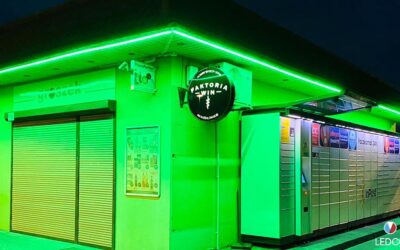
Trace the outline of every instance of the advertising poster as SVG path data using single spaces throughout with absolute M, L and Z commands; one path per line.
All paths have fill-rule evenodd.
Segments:
M 281 143 L 286 144 L 290 143 L 290 118 L 282 117 L 281 118 L 281 122 L 280 120 L 281 126 Z
M 319 140 L 320 128 L 320 124 L 316 123 L 313 123 L 312 126 L 312 145 L 315 146 L 319 146 Z
M 128 195 L 160 197 L 160 130 L 158 126 L 153 127 L 148 127 L 128 128 L 126 133 L 127 137 L 126 146 L 126 194 Z
M 349 146 L 349 150 L 353 151 L 357 150 L 357 132 L 353 130 L 349 130 L 348 142 Z
M 399 154 L 399 140 L 396 138 L 385 137 L 384 140 L 384 153 L 389 154 Z
M 387 154 L 389 153 L 389 139 L 390 138 L 386 137 L 384 139 L 384 153 Z
M 394 154 L 395 152 L 394 138 L 389 138 L 389 152 L 390 154 Z
M 343 149 L 347 149 L 349 142 L 348 144 L 349 133 L 347 129 L 340 128 L 339 132 L 340 138 L 339 147 Z
M 324 125 L 320 127 L 320 145 L 326 147 L 330 146 L 329 145 L 330 128 L 331 127 L 327 126 Z
M 329 146 L 335 148 L 339 148 L 340 143 L 340 131 L 338 127 L 330 127 L 329 134 Z

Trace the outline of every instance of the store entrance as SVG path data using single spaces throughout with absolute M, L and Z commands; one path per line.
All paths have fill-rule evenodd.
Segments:
M 115 171 L 114 120 L 113 115 L 98 115 L 71 118 L 25 122 L 13 123 L 12 201 L 11 206 L 11 231 L 42 236 L 106 248 L 112 248 L 113 244 Z

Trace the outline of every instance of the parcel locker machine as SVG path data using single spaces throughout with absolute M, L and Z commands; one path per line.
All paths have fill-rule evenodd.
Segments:
M 337 230 L 341 230 L 388 217 L 398 212 L 400 208 L 400 169 L 399 138 L 397 134 L 375 130 L 327 118 L 311 117 L 306 114 L 292 114 L 277 112 L 245 113 L 242 118 L 241 157 L 241 235 L 243 241 L 280 245 L 291 243 Z

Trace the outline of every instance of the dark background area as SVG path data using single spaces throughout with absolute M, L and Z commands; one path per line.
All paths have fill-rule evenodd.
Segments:
M 400 91 L 400 0 L 387 0 L 383 1 L 375 0 L 339 0 L 331 1 L 309 0 L 281 0 L 277 1 L 269 0 L 234 0 L 272 21 L 284 27 L 323 48 L 347 60 L 362 69 L 394 86 Z
M 44 10 L 58 5 L 69 0 L 9 0 L 0 0 L 0 26 L 8 23 L 13 21 L 27 16 L 36 14 Z
M 387 0 L 383 1 L 373 0 L 343 0 L 329 1 L 307 0 L 234 0 L 269 20 L 278 24 L 319 46 L 345 59 L 365 71 L 387 82 L 400 90 L 400 5 L 400 0 Z M 11 1 L 0 1 L 0 27 L 21 18 L 39 13 L 44 10 L 59 5 L 69 0 L 42 0 L 38 1 L 15 0 Z

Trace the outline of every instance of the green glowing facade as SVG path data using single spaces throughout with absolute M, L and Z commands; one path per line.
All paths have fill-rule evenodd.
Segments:
M 264 238 L 273 240 L 266 243 L 282 244 L 284 240 L 309 236 L 319 230 L 350 222 L 350 218 L 330 224 L 316 224 L 309 195 L 314 149 L 307 150 L 301 142 L 312 140 L 311 128 L 314 124 L 328 124 L 368 134 L 396 137 L 396 123 L 400 121 L 400 107 L 391 101 L 370 99 L 368 108 L 352 109 L 337 114 L 309 113 L 298 109 L 302 104 L 330 100 L 337 100 L 350 93 L 346 84 L 284 63 L 267 54 L 248 48 L 242 43 L 175 24 L 160 26 L 131 34 L 79 45 L 67 49 L 37 56 L 26 55 L 25 60 L 11 61 L 0 69 L 0 113 L 6 116 L 0 122 L 0 230 L 20 232 L 84 244 L 121 250 L 128 249 L 219 249 L 240 242 L 262 242 Z M 243 74 L 226 73 L 235 86 L 236 97 L 247 97 L 248 104 L 239 103 L 223 120 L 216 122 L 199 121 L 190 111 L 183 93 L 196 72 L 211 65 L 226 65 L 243 73 L 250 85 L 241 84 Z M 288 187 L 290 200 L 282 198 L 282 154 L 290 154 L 292 167 Z M 360 221 L 380 213 L 369 209 L 353 218 Z M 64 227 L 56 228 L 44 213 L 46 209 L 55 221 L 65 219 Z M 380 207 L 382 213 L 394 213 L 393 207 Z M 33 196 L 30 214 L 26 204 L 28 195 Z M 333 154 L 346 151 L 338 146 L 329 152 Z M 64 200 L 55 205 L 48 200 Z M 59 167 L 59 172 L 50 172 L 53 167 Z M 301 178 L 310 179 L 307 185 Z M 325 150 L 321 144 L 318 152 Z M 43 188 L 53 189 L 44 193 Z M 282 125 L 290 119 L 290 124 Z

